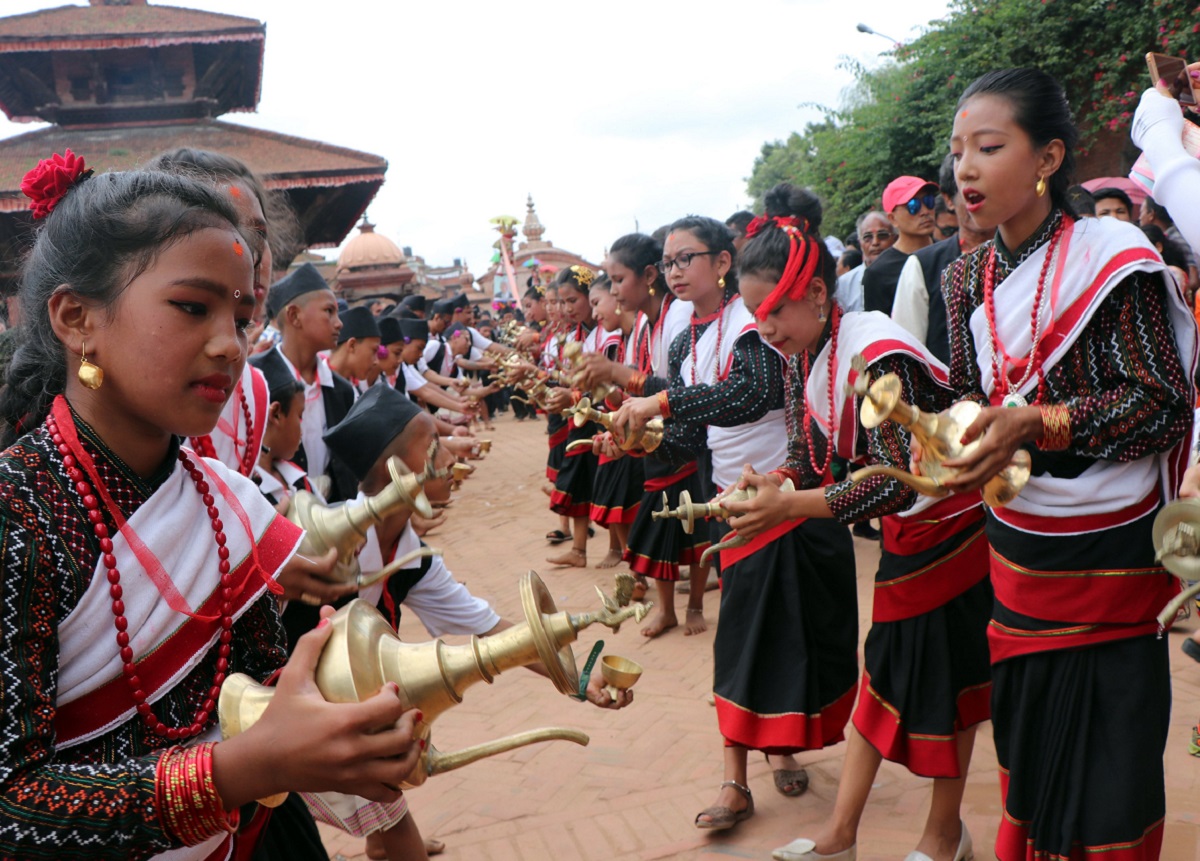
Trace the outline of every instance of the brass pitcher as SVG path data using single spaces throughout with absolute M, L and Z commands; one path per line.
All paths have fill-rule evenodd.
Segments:
M 729 513 L 724 503 L 728 501 L 743 501 L 755 498 L 758 489 L 752 486 L 744 489 L 734 488 L 711 502 L 705 503 L 693 503 L 688 490 L 680 492 L 679 507 L 670 510 L 667 493 L 663 492 L 663 508 L 652 513 L 652 520 L 675 519 L 681 520 L 684 531 L 688 534 L 693 534 L 696 520 L 709 518 L 723 520 L 727 518 Z M 709 558 L 723 550 L 745 545 L 748 541 L 732 531 L 724 540 L 706 549 L 700 558 L 700 565 L 706 564 Z M 792 492 L 796 489 L 790 478 L 784 480 L 779 488 L 780 492 Z
M 612 413 L 596 411 L 593 406 L 594 401 L 585 395 L 573 408 L 563 413 L 569 412 L 575 427 L 579 428 L 590 422 L 598 423 L 613 434 L 615 442 L 620 449 L 627 452 L 636 451 L 650 453 L 656 450 L 661 443 L 665 432 L 665 427 L 662 418 L 651 419 L 641 428 L 633 431 L 628 435 L 613 432 Z
M 1156 561 L 1161 562 L 1167 570 L 1190 585 L 1169 602 L 1157 618 L 1160 625 L 1164 629 L 1172 624 L 1181 608 L 1191 599 L 1200 593 L 1200 516 L 1200 500 L 1192 498 L 1174 500 L 1159 511 L 1152 526 L 1152 538 L 1156 552 Z
M 393 562 L 364 580 L 356 555 L 366 539 L 368 530 L 398 511 L 408 508 L 427 518 L 433 517 L 433 509 L 423 490 L 424 481 L 443 475 L 433 467 L 432 453 L 422 474 L 413 474 L 398 456 L 390 458 L 387 465 L 391 483 L 375 496 L 330 507 L 322 505 L 313 494 L 301 490 L 293 497 L 287 513 L 287 519 L 306 530 L 298 552 L 319 557 L 335 547 L 338 551 L 338 559 L 332 576 L 339 582 L 356 582 L 361 588 L 382 580 L 419 558 L 438 554 L 436 550 L 424 547 Z
M 942 482 L 958 473 L 943 466 L 943 461 L 968 455 L 981 444 L 979 439 L 964 446 L 960 441 L 963 433 L 981 413 L 982 407 L 974 402 L 962 401 L 935 415 L 925 412 L 901 400 L 901 380 L 894 374 L 886 374 L 871 384 L 866 372 L 867 365 L 861 355 L 856 355 L 851 365 L 860 372 L 856 383 L 847 388 L 862 399 L 859 418 L 864 427 L 873 429 L 889 419 L 908 429 L 921 446 L 920 477 L 900 468 L 879 464 L 864 467 L 851 473 L 850 480 L 856 484 L 874 475 L 889 475 L 924 495 L 942 498 L 950 493 Z M 1008 466 L 987 482 L 981 490 L 983 500 L 991 507 L 1003 507 L 1017 497 L 1030 478 L 1031 458 L 1027 451 L 1017 450 Z
M 371 604 L 357 598 L 331 616 L 332 632 L 316 666 L 316 684 L 328 702 L 353 703 L 375 695 L 388 680 L 397 683 L 404 709 L 418 708 L 424 714 L 418 737 L 428 740 L 432 723 L 443 713 L 462 702 L 464 690 L 479 682 L 491 683 L 497 674 L 541 661 L 557 691 L 566 694 L 576 693 L 580 682 L 574 656 L 569 646 L 583 629 L 596 622 L 617 630 L 625 619 L 641 620 L 653 605 L 629 604 L 632 587 L 620 579 L 614 596 L 602 595 L 603 609 L 578 615 L 558 611 L 544 582 L 531 570 L 519 580 L 525 621 L 495 635 L 452 646 L 439 639 L 419 644 L 403 643 L 383 616 Z M 587 745 L 587 735 L 567 728 L 545 728 L 521 733 L 454 752 L 441 752 L 428 743 L 404 788 L 419 786 L 430 776 L 459 768 L 486 757 L 543 740 L 561 739 Z M 273 689 L 258 684 L 243 674 L 232 674 L 223 685 L 217 706 L 223 738 L 243 732 L 261 718 L 273 695 Z

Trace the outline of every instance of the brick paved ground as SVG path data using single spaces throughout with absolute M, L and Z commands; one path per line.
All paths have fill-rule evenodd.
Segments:
M 435 778 L 408 794 L 410 806 L 424 834 L 446 841 L 446 859 L 557 859 L 667 859 L 769 858 L 770 849 L 810 830 L 831 811 L 844 746 L 802 756 L 811 776 L 811 789 L 799 798 L 784 798 L 773 789 L 770 770 L 760 757 L 749 768 L 758 814 L 732 831 L 712 837 L 692 828 L 694 814 L 712 802 L 721 776 L 721 744 L 713 709 L 708 703 L 716 593 L 708 593 L 706 611 L 710 631 L 692 638 L 675 630 L 654 641 L 645 640 L 631 623 L 615 635 L 605 629 L 585 631 L 574 649 L 580 661 L 597 638 L 606 640 L 605 652 L 628 656 L 646 667 L 632 706 L 619 712 L 605 712 L 558 695 L 547 680 L 521 669 L 467 691 L 463 704 L 439 718 L 432 735 L 439 749 L 450 750 L 538 726 L 560 725 L 585 730 L 592 738 L 586 749 L 557 741 L 526 748 Z M 477 595 L 488 599 L 504 617 L 521 621 L 516 579 L 527 569 L 539 571 L 561 609 L 579 612 L 596 606 L 593 584 L 610 585 L 610 572 L 590 568 L 555 572 L 543 561 L 549 550 L 541 536 L 556 525 L 541 489 L 546 446 L 541 424 L 518 423 L 509 414 L 498 419 L 494 449 L 460 493 L 449 524 L 429 539 L 444 550 L 448 566 Z M 1174 709 L 1167 758 L 1168 807 L 1163 861 L 1200 861 L 1200 760 L 1185 753 L 1191 726 L 1200 711 L 1200 666 L 1179 652 L 1179 641 L 1197 623 L 1191 619 L 1170 635 L 1174 685 Z M 860 861 L 902 860 L 915 843 L 928 805 L 930 783 L 885 762 L 875 786 L 860 835 Z M 989 858 L 1000 811 L 995 757 L 989 725 L 981 727 L 964 804 L 964 817 L 975 839 L 978 859 Z M 869 621 L 870 586 L 878 555 L 875 545 L 856 538 L 863 636 Z M 362 841 L 322 828 L 332 858 L 365 859 Z M 415 619 L 406 617 L 400 632 L 408 642 L 429 639 Z M 590 543 L 589 560 L 602 558 L 608 541 L 602 531 Z M 677 597 L 678 614 L 682 620 L 685 597 Z

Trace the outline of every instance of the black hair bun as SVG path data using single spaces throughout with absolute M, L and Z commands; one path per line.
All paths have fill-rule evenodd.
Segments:
M 776 185 L 764 195 L 764 209 L 768 216 L 782 217 L 791 216 L 803 218 L 809 223 L 811 232 L 819 233 L 823 215 L 823 207 L 819 198 L 810 190 L 784 182 Z

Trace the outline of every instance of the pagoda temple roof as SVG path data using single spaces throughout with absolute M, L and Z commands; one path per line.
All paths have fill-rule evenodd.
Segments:
M 55 8 L 0 18 L 0 52 L 64 50 L 89 50 L 118 47 L 155 47 L 163 45 L 203 42 L 216 42 L 265 39 L 265 25 L 255 19 L 178 7 L 146 5 L 99 5 L 83 6 L 65 5 Z
M 175 124 L 95 127 L 89 128 L 52 126 L 0 141 L 0 212 L 19 213 L 28 211 L 29 201 L 20 191 L 21 178 L 42 159 L 69 148 L 99 172 L 136 168 L 163 151 L 183 146 L 226 153 L 245 162 L 272 189 L 286 192 L 296 209 L 308 246 L 336 246 L 348 235 L 383 182 L 388 161 L 378 156 L 308 139 L 216 120 L 204 120 Z

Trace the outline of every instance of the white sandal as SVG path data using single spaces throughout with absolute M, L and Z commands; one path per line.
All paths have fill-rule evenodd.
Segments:
M 772 858 L 776 861 L 856 861 L 856 845 L 852 845 L 847 849 L 833 854 L 820 854 L 815 851 L 815 842 L 807 838 L 798 838 L 785 846 L 772 850 Z

